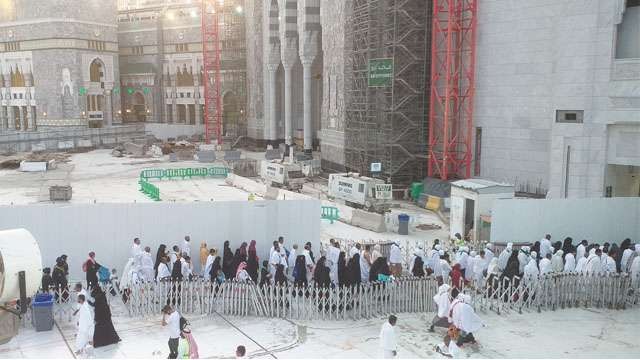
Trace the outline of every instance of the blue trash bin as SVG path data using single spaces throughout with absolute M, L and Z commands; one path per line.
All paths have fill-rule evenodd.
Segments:
M 398 234 L 401 235 L 408 235 L 408 226 L 410 217 L 406 214 L 399 214 L 398 217 L 399 224 L 398 229 Z
M 31 304 L 32 310 L 32 322 L 34 327 L 36 331 L 48 331 L 52 330 L 54 324 L 53 313 L 53 306 L 54 300 L 53 295 L 46 293 L 41 293 L 36 295 L 33 299 Z

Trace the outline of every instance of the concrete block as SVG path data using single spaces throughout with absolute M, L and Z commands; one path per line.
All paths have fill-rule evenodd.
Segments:
M 229 161 L 233 161 L 240 160 L 241 158 L 241 153 L 240 151 L 232 150 L 226 150 L 224 154 L 224 160 Z
M 194 160 L 195 150 L 196 149 L 180 149 L 178 150 L 174 150 L 175 155 L 176 153 L 177 160 L 185 161 Z
M 169 156 L 169 161 L 172 162 L 176 162 L 178 161 L 177 154 L 175 153 L 170 153 Z
M 40 162 L 24 161 L 24 160 L 20 162 L 20 166 L 19 170 L 23 172 L 43 172 L 47 170 L 47 162 Z
M 73 149 L 75 145 L 73 140 L 69 140 L 65 141 L 59 141 L 58 144 L 58 149 L 60 150 Z
M 352 214 L 351 225 L 357 226 L 365 229 L 380 233 L 386 231 L 386 225 L 384 216 L 380 214 L 374 213 L 369 212 L 357 209 L 354 209 Z
M 42 151 L 46 151 L 47 148 L 46 143 L 35 143 L 31 145 L 31 151 L 34 152 Z
M 205 151 L 198 151 L 197 154 L 198 161 L 202 163 L 212 163 L 216 161 L 216 156 L 215 151 L 212 151 L 209 150 Z
M 124 144 L 125 151 L 130 154 L 134 156 L 143 156 L 145 153 L 145 146 L 136 144 L 134 143 L 128 142 Z
M 89 139 L 79 139 L 78 142 L 78 147 L 83 148 L 88 148 L 93 147 L 93 144 L 91 140 Z
M 265 158 L 266 160 L 270 160 L 281 159 L 282 157 L 282 151 L 281 153 L 280 149 L 267 149 L 265 153 Z
M 217 147 L 217 145 L 213 144 L 202 144 L 197 148 L 201 151 L 215 151 Z

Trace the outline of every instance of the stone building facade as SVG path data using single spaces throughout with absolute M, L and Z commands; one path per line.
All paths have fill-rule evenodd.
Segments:
M 516 4 L 508 1 L 480 2 L 478 9 L 477 78 L 474 120 L 476 129 L 476 176 L 515 184 L 517 190 L 554 198 L 569 197 L 640 196 L 640 0 L 582 1 L 557 1 L 535 0 Z
M 119 86 L 119 63 L 116 19 L 117 11 L 115 3 L 82 2 L 80 7 L 78 1 L 62 0 L 49 1 L 23 0 L 18 8 L 13 1 L 4 2 L 5 11 L 0 16 L 0 130 L 5 131 L 28 131 L 51 126 L 91 126 L 98 127 L 121 123 L 122 119 L 117 112 L 120 107 L 120 97 L 117 93 Z

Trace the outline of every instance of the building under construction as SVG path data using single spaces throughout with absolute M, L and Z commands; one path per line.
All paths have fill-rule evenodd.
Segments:
M 352 45 L 348 55 L 347 79 L 348 83 L 345 129 L 345 167 L 349 170 L 381 177 L 399 187 L 426 176 L 427 152 L 430 62 L 431 1 L 417 0 L 355 0 L 353 4 L 352 21 L 347 35 Z

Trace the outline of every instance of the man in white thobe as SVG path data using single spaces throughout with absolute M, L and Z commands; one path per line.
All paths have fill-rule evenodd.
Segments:
M 576 258 L 578 259 L 578 263 L 579 262 L 581 258 L 585 257 L 586 253 L 587 240 L 582 240 L 580 244 L 577 246 L 576 251 Z
M 402 259 L 400 247 L 396 242 L 391 245 L 389 259 L 390 265 L 390 269 L 393 276 L 398 277 L 402 274 Z
M 517 258 L 518 258 L 519 262 L 519 272 L 523 274 L 525 266 L 528 265 L 530 258 L 529 254 L 530 248 L 527 246 L 523 246 L 519 251 Z
M 603 253 L 601 257 L 602 267 L 602 272 L 606 274 L 614 274 L 617 272 L 615 260 L 607 253 Z
M 181 249 L 181 253 L 184 255 L 189 256 L 191 255 L 191 247 L 190 236 L 185 236 L 184 239 L 183 244 Z
M 85 349 L 87 345 L 91 345 L 93 342 L 93 337 L 95 325 L 93 314 L 86 301 L 84 295 L 80 294 L 78 297 L 79 311 L 78 309 L 77 332 L 75 346 L 76 354 L 80 354 Z
M 565 255 L 565 262 L 563 271 L 566 272 L 572 272 L 576 270 L 575 250 L 571 250 L 573 251 Z
M 153 281 L 155 273 L 154 266 L 154 262 L 150 252 L 152 250 L 147 246 L 142 254 L 141 259 L 141 270 L 143 277 L 146 282 L 150 282 Z
M 397 353 L 397 341 L 395 331 L 395 326 L 397 319 L 395 315 L 390 315 L 388 321 L 383 324 L 380 333 L 380 345 L 382 349 L 384 359 L 390 359 L 396 357 Z
M 635 247 L 636 255 L 631 262 L 631 264 L 629 267 L 630 271 L 631 283 L 633 287 L 638 288 L 640 287 L 640 245 L 636 245 Z
M 327 253 L 326 257 L 328 261 L 328 265 L 330 269 L 330 274 L 329 272 L 330 278 L 332 283 L 336 285 L 338 284 L 338 261 L 340 252 L 339 245 L 334 239 L 331 239 L 329 247 L 327 249 Z
M 487 264 L 491 263 L 491 262 L 495 255 L 494 254 L 492 250 L 493 249 L 493 245 L 491 243 L 487 243 L 484 250 Z
M 460 268 L 463 274 L 466 274 L 466 270 L 468 266 L 468 262 L 469 258 L 468 249 L 466 246 L 462 246 L 459 251 L 457 255 L 457 262 L 460 266 Z
M 511 242 L 507 243 L 506 247 L 500 254 L 498 258 L 498 266 L 501 271 L 504 271 L 507 265 L 509 257 L 511 256 L 513 244 Z
M 602 264 L 600 258 L 601 250 L 593 248 L 590 251 L 583 270 L 588 274 L 598 274 L 601 272 L 601 268 Z
M 351 258 L 356 254 L 360 254 L 361 245 L 358 243 L 357 243 L 350 249 L 349 254 L 349 258 Z
M 564 264 L 563 257 L 564 253 L 563 250 L 557 250 L 553 255 L 551 261 L 551 263 L 552 271 L 557 273 L 562 272 L 564 268 Z
M 547 253 L 546 257 L 540 260 L 539 265 L 540 276 L 553 272 L 552 265 L 552 261 L 551 259 L 552 257 L 550 253 Z
M 131 246 L 130 257 L 132 258 L 136 258 L 137 254 L 138 255 L 141 251 L 142 253 L 141 242 L 139 238 L 134 238 L 132 248 Z
M 540 242 L 540 255 L 542 259 L 546 258 L 546 255 L 551 253 L 552 246 L 551 241 L 551 236 L 550 234 L 546 234 L 546 235 Z
M 278 246 L 279 245 L 275 245 L 273 251 L 271 251 L 269 262 L 270 276 L 271 274 L 272 283 L 274 280 L 277 267 L 281 262 L 281 259 L 280 250 Z
M 528 264 L 525 267 L 523 271 L 524 273 L 523 278 L 523 282 L 527 283 L 528 284 L 538 279 L 539 273 L 538 267 L 536 261 L 536 257 L 537 255 L 535 251 L 532 251 L 529 260 Z

